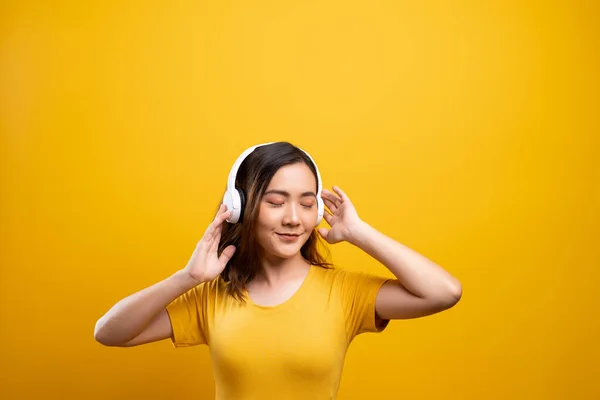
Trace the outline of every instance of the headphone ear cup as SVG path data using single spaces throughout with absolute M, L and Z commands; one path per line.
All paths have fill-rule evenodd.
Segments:
M 237 189 L 237 191 L 239 194 L 240 202 L 240 206 L 239 217 L 238 222 L 242 222 L 244 214 L 244 210 L 246 202 L 246 200 L 245 195 L 243 191 L 239 189 Z
M 317 220 L 316 224 L 318 225 L 322 220 L 324 212 L 324 202 L 322 198 L 318 197 L 317 199 L 317 203 L 318 213 Z
M 238 222 L 240 214 L 240 202 L 239 193 L 236 189 L 235 191 L 227 190 L 223 197 L 223 204 L 226 205 L 227 209 L 231 211 L 231 215 L 227 220 L 228 223 L 234 224 Z

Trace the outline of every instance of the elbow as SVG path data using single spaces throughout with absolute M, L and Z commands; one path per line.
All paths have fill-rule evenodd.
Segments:
M 120 345 L 111 339 L 102 323 L 102 319 L 97 321 L 94 330 L 94 340 L 102 345 L 111 347 Z
M 112 340 L 108 337 L 104 335 L 95 333 L 94 336 L 95 341 L 103 345 L 103 346 L 112 347 L 123 347 L 122 343 Z
M 435 296 L 432 296 L 431 300 L 434 305 L 436 312 L 440 312 L 452 308 L 459 302 L 462 297 L 462 285 L 456 280 L 448 284 L 442 289 L 438 290 Z
M 94 340 L 99 343 L 103 345 L 108 345 L 108 339 L 105 334 L 102 328 L 102 325 L 101 320 L 98 320 L 95 325 L 94 332 Z
M 445 297 L 446 308 L 450 308 L 454 306 L 459 302 L 462 297 L 462 285 L 458 280 L 454 280 L 449 286 L 447 293 Z

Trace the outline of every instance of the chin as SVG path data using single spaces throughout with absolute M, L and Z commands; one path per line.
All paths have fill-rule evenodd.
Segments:
M 279 258 L 284 259 L 289 259 L 294 257 L 301 252 L 300 251 L 301 247 L 299 247 L 295 250 L 287 249 L 288 250 L 283 250 L 277 249 L 272 252 L 273 255 Z
M 278 244 L 271 247 L 268 252 L 273 256 L 282 259 L 288 259 L 296 257 L 300 252 L 301 249 L 304 243 L 292 246 L 288 245 L 289 246 L 282 246 Z
M 262 249 L 264 255 L 282 260 L 289 259 L 293 258 L 299 256 L 298 255 L 308 239 L 308 237 L 301 237 L 297 242 L 293 243 L 282 243 L 278 237 L 274 235 L 267 239 L 262 242 L 266 245 L 261 245 Z

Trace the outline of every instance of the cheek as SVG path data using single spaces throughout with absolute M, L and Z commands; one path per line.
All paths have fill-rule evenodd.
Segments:
M 270 209 L 265 206 L 261 208 L 259 216 L 259 222 L 264 229 L 269 229 L 270 227 L 272 230 L 275 225 L 281 218 L 277 214 L 277 210 Z
M 308 228 L 309 227 L 313 226 L 313 228 L 316 224 L 317 217 L 318 213 L 316 206 L 314 208 L 304 213 L 302 219 L 304 226 Z

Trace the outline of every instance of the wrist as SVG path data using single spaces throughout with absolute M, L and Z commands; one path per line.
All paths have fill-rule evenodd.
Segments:
M 204 281 L 193 278 L 185 269 L 181 269 L 173 274 L 171 278 L 175 283 L 179 287 L 180 287 L 182 291 L 187 291 L 197 286 Z
M 348 242 L 355 246 L 361 248 L 365 245 L 368 238 L 369 232 L 371 228 L 367 223 L 361 220 L 350 230 L 349 235 Z

